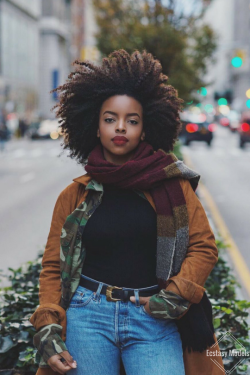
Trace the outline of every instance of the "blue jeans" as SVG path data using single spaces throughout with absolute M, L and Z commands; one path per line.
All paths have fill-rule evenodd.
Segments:
M 119 375 L 121 357 L 127 375 L 185 375 L 181 338 L 174 320 L 166 320 L 154 318 L 147 313 L 143 305 L 139 305 L 138 293 L 135 292 L 136 302 L 107 301 L 105 295 L 100 294 L 103 283 L 100 282 L 96 293 L 80 285 L 73 296 L 69 307 L 66 312 L 67 320 L 66 345 L 69 352 L 77 363 L 77 368 L 66 372 L 70 375 Z M 152 289 L 152 295 L 156 293 L 155 285 Z M 80 276 L 89 279 L 90 277 Z

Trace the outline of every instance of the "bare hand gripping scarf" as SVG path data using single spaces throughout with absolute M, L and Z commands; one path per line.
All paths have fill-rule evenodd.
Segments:
M 179 178 L 188 179 L 193 189 L 197 188 L 200 177 L 197 173 L 187 167 L 182 161 L 178 160 L 174 154 L 168 154 L 164 151 L 160 149 L 155 152 L 150 144 L 143 140 L 138 146 L 132 159 L 121 165 L 116 165 L 104 159 L 102 144 L 98 144 L 89 155 L 88 162 L 84 169 L 98 182 L 112 184 L 117 187 L 142 190 L 148 190 L 152 196 L 156 208 L 157 220 L 157 258 L 156 275 L 160 289 L 166 289 L 166 282 L 169 278 L 178 274 L 181 268 L 182 263 L 185 258 L 189 242 L 189 237 L 188 216 L 185 198 L 181 186 L 179 182 Z M 214 330 L 212 322 L 212 311 L 211 304 L 205 292 L 200 304 L 193 304 L 185 315 L 176 322 L 182 338 L 183 350 L 187 346 L 191 349 L 198 351 L 202 351 L 215 342 L 213 336 Z

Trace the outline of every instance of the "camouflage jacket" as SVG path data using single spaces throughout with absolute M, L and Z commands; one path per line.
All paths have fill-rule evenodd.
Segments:
M 60 246 L 60 264 L 61 286 L 61 297 L 60 306 L 67 311 L 71 300 L 79 284 L 81 272 L 86 255 L 86 250 L 82 243 L 82 237 L 85 226 L 88 220 L 92 215 L 97 207 L 101 204 L 102 198 L 104 192 L 103 185 L 98 183 L 92 179 L 87 185 L 85 189 L 89 191 L 86 198 L 66 219 L 61 231 Z M 42 368 L 48 367 L 47 360 L 55 354 L 59 354 L 67 349 L 65 344 L 61 337 L 62 326 L 55 324 L 50 324 L 40 329 L 34 336 L 33 343 L 37 349 L 36 362 Z M 185 313 L 190 305 L 188 301 L 173 292 L 162 289 L 161 291 L 150 298 L 149 306 L 151 313 L 155 318 L 164 319 L 175 319 Z M 137 193 L 144 199 L 147 199 L 143 193 L 138 190 L 133 190 Z

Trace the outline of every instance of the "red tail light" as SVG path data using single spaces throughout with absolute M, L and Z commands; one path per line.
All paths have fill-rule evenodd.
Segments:
M 212 123 L 208 125 L 208 129 L 210 132 L 214 132 L 216 130 L 217 126 L 216 124 Z
M 197 124 L 192 123 L 188 123 L 186 126 L 186 128 L 187 132 L 192 133 L 193 133 L 199 130 L 197 129 L 199 128 Z
M 250 129 L 250 125 L 247 123 L 242 123 L 241 126 L 241 130 L 244 132 L 248 132 Z
M 229 124 L 229 120 L 226 118 L 221 118 L 220 122 L 222 126 L 228 126 Z

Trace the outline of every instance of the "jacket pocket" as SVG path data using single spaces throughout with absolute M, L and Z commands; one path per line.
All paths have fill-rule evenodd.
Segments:
M 70 302 L 69 307 L 80 307 L 85 306 L 93 299 L 95 292 L 92 291 L 86 288 L 79 286 L 75 292 L 72 297 Z

